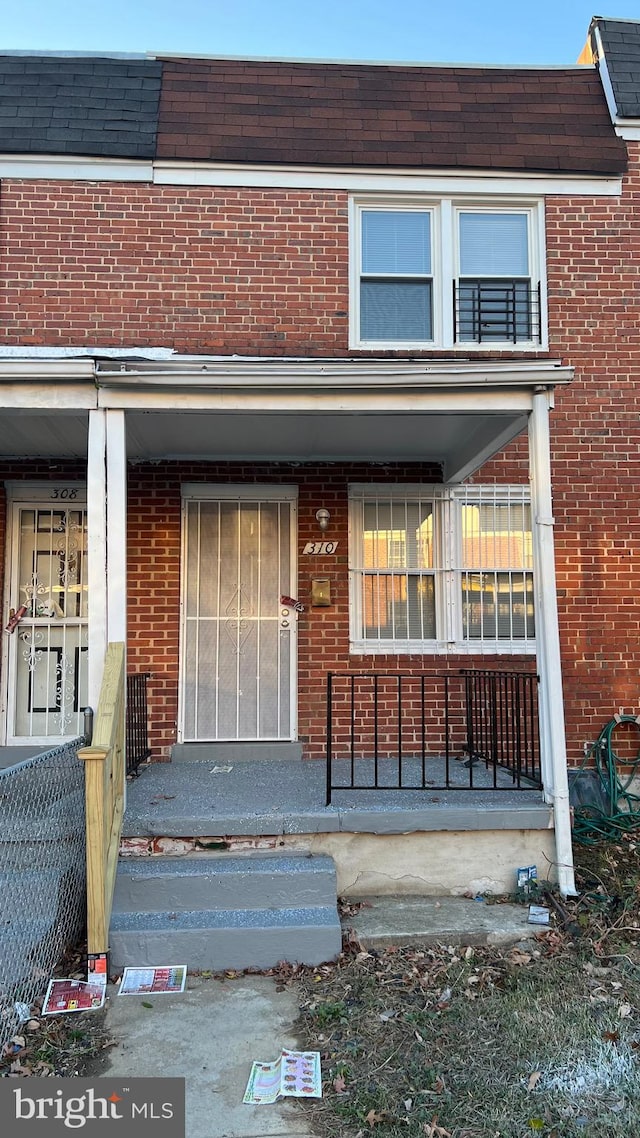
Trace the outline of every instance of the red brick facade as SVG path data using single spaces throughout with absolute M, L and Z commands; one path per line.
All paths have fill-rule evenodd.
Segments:
M 5 343 L 11 345 L 168 346 L 183 353 L 344 357 L 348 352 L 348 241 L 346 192 L 202 188 L 10 180 L 2 183 L 0 235 Z M 623 197 L 550 198 L 546 204 L 550 355 L 576 368 L 574 384 L 557 392 L 552 427 L 558 590 L 570 761 L 575 762 L 615 711 L 637 712 L 640 659 L 640 521 L 637 508 L 640 430 L 640 169 L 640 146 L 630 144 L 632 162 Z M 152 745 L 159 758 L 175 738 L 178 669 L 181 481 L 284 481 L 300 485 L 300 542 L 318 538 L 314 514 L 319 503 L 330 506 L 333 535 L 342 541 L 338 558 L 320 568 L 333 579 L 335 604 L 329 609 L 304 613 L 299 628 L 299 725 L 310 754 L 320 753 L 324 734 L 324 676 L 329 669 L 370 666 L 380 669 L 458 667 L 469 660 L 404 657 L 349 658 L 346 559 L 346 488 L 349 480 L 439 480 L 436 467 L 412 468 L 249 466 L 170 463 L 132 466 L 129 489 L 129 615 L 131 667 L 152 672 Z M 528 477 L 526 440 L 520 439 L 476 476 L 476 481 L 524 482 Z M 47 477 L 43 467 L 14 465 L 1 476 Z M 310 569 L 301 565 L 299 596 L 308 595 Z

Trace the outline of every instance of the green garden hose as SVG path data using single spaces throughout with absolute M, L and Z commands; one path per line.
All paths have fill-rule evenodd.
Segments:
M 606 840 L 615 841 L 623 835 L 640 829 L 640 795 L 632 792 L 630 788 L 635 778 L 640 775 L 640 746 L 635 758 L 622 760 L 614 749 L 613 738 L 615 730 L 623 724 L 634 724 L 640 733 L 640 716 L 617 715 L 605 725 L 596 741 L 586 754 L 582 770 L 592 763 L 605 806 L 593 804 L 583 805 L 575 808 L 573 835 L 576 842 L 585 845 L 593 845 Z

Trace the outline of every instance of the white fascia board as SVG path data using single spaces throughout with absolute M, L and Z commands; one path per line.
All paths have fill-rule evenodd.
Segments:
M 615 125 L 616 133 L 622 140 L 636 142 L 640 141 L 640 119 L 616 119 Z
M 182 161 L 144 161 L 39 155 L 35 156 L 0 154 L 0 179 L 146 182 L 161 185 L 206 186 L 293 189 L 327 189 L 357 192 L 475 195 L 480 194 L 574 196 L 619 196 L 622 191 L 621 177 L 560 174 L 515 173 L 508 171 L 399 169 L 392 172 L 374 168 L 282 166 L 261 164 L 197 163 Z
M 599 28 L 596 25 L 594 29 L 596 44 L 596 53 L 597 57 L 599 74 L 606 100 L 612 123 L 615 123 L 617 118 L 617 105 L 613 87 L 608 70 L 606 59 Z
M 6 381 L 17 382 L 23 381 L 30 382 L 37 380 L 43 382 L 64 380 L 69 381 L 94 380 L 95 367 L 92 359 L 54 358 L 25 356 L 18 358 L 12 355 L 7 357 L 0 357 L 0 384 Z
M 0 410 L 47 411 L 91 410 L 97 407 L 97 393 L 93 385 L 80 385 L 76 383 L 48 383 L 23 381 L 18 383 L 0 381 Z
M 439 390 L 329 391 L 280 391 L 272 389 L 268 391 L 180 391 L 178 397 L 175 390 L 157 391 L 123 390 L 98 392 L 98 406 L 105 409 L 116 408 L 154 412 L 171 411 L 174 415 L 193 412 L 283 414 L 309 413 L 354 414 L 414 414 L 428 412 L 432 414 L 528 414 L 531 409 L 534 390 L 529 388 L 489 390 L 449 389 Z
M 224 187 L 248 187 L 290 189 L 335 189 L 352 192 L 456 194 L 544 195 L 557 196 L 619 196 L 622 191 L 622 179 L 616 176 L 556 175 L 454 169 L 448 170 L 400 169 L 392 173 L 378 169 L 317 167 L 215 163 L 191 163 L 166 160 L 154 162 L 154 183 L 169 185 L 212 185 Z
M 41 155 L 21 155 L 1 154 L 0 159 L 0 179 L 50 180 L 61 181 L 71 180 L 88 181 L 153 182 L 153 163 L 149 161 L 106 159 L 77 156 Z

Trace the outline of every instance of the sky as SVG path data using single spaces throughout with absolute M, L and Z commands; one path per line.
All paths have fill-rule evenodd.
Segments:
M 147 52 L 335 59 L 513 64 L 574 64 L 584 44 L 592 15 L 640 20 L 640 0 L 616 0 L 616 9 L 603 11 L 598 0 L 415 0 L 141 0 L 25 0 L 12 4 L 4 0 L 0 28 L 0 51 L 14 50 Z

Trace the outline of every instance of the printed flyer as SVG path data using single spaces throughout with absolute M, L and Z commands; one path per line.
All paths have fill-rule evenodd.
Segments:
M 53 979 L 49 983 L 42 1010 L 42 1015 L 53 1015 L 96 1009 L 104 1006 L 106 985 L 70 979 Z
M 154 994 L 166 994 L 183 992 L 185 988 L 187 969 L 186 964 L 177 966 L 149 967 L 125 967 L 117 995 Z
M 271 1062 L 254 1062 L 242 1103 L 252 1105 L 271 1104 L 283 1097 L 297 1097 L 322 1098 L 320 1052 L 302 1052 L 283 1049 L 279 1058 Z

